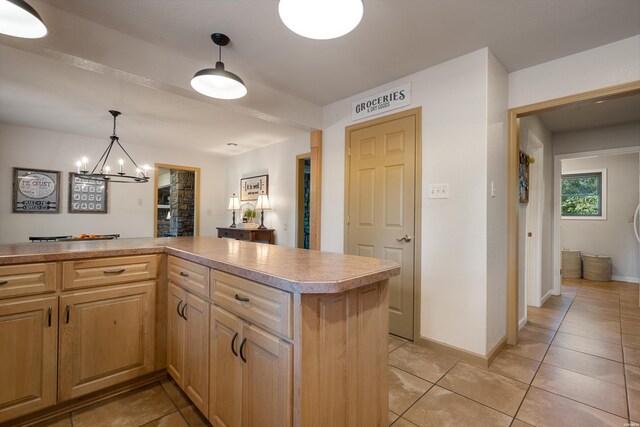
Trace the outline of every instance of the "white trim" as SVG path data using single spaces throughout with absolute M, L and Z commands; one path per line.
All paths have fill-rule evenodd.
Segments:
M 640 153 L 640 146 L 628 147 L 573 153 L 554 155 L 554 206 L 553 229 L 553 284 L 552 293 L 559 296 L 561 287 L 561 278 L 560 274 L 561 262 L 560 233 L 561 211 L 561 198 L 559 189 L 561 185 L 561 160 L 599 156 L 604 156 L 635 153 Z
M 599 173 L 601 176 L 601 215 L 597 216 L 562 216 L 561 220 L 578 220 L 582 221 L 587 220 L 607 220 L 607 182 L 607 168 L 595 168 L 584 170 L 571 170 L 566 172 L 562 171 L 562 165 L 561 167 L 561 177 L 567 175 L 594 174 Z
M 543 297 L 542 295 L 541 304 L 541 305 L 545 305 L 544 304 L 547 300 L 553 294 L 551 289 L 547 291 Z
M 632 277 L 618 276 L 612 275 L 611 278 L 614 281 L 626 282 L 633 283 L 638 283 L 640 282 L 640 278 L 636 277 Z
M 527 321 L 527 316 L 524 316 L 519 322 L 519 330 L 520 330 L 527 324 L 528 320 Z

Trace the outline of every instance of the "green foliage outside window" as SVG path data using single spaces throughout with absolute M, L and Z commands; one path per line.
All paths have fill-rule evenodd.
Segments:
M 562 175 L 561 190 L 562 199 L 561 203 L 562 209 L 562 216 L 602 216 L 602 173 L 591 173 L 587 174 Z

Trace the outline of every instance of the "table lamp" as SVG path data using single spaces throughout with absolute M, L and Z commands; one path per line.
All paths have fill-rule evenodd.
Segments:
M 235 211 L 240 208 L 240 202 L 238 196 L 237 198 L 234 192 L 232 196 L 229 200 L 228 210 L 233 212 L 232 213 L 232 223 L 229 228 L 236 228 L 236 221 L 235 216 L 236 212 Z
M 269 210 L 271 209 L 268 197 L 266 194 L 260 194 L 258 197 L 256 205 L 256 209 L 261 209 L 261 223 L 258 229 L 266 229 L 265 225 L 264 224 L 264 210 Z

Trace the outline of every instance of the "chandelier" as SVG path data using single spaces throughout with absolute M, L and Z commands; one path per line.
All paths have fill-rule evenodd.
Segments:
M 109 112 L 113 117 L 113 133 L 110 138 L 110 142 L 90 173 L 87 166 L 89 160 L 85 157 L 80 161 L 76 161 L 77 171 L 77 175 L 82 178 L 122 183 L 145 183 L 149 181 L 148 171 L 150 166 L 144 165 L 141 169 L 124 148 L 120 142 L 116 132 L 116 118 L 121 114 L 119 111 L 109 110 Z M 121 157 L 118 161 L 119 168 L 117 173 L 111 173 L 111 167 L 107 164 L 115 144 L 116 144 L 131 162 L 135 168 L 136 175 L 128 175 L 124 170 L 124 161 Z

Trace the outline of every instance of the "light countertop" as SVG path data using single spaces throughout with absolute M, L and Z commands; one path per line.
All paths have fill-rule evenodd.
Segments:
M 172 255 L 284 290 L 297 293 L 338 293 L 393 277 L 399 274 L 401 268 L 395 261 L 308 250 L 211 237 L 176 237 L 172 238 L 137 238 L 79 242 L 26 243 L 0 245 L 0 265 L 84 259 L 89 258 L 164 253 Z

